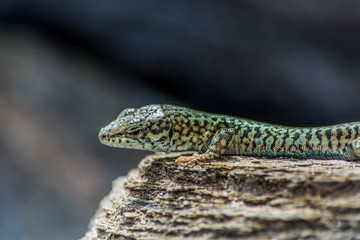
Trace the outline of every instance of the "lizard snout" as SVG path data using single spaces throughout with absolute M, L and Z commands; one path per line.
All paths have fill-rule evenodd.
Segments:
M 102 142 L 107 141 L 109 141 L 109 133 L 103 128 L 102 127 L 98 135 L 98 139 Z

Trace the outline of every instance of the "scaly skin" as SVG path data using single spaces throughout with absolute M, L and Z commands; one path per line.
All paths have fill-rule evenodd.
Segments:
M 329 159 L 360 160 L 360 122 L 349 123 L 325 127 L 305 128 L 295 128 L 268 124 L 230 116 L 213 114 L 167 104 L 154 104 L 135 109 L 129 108 L 122 111 L 116 120 L 100 130 L 98 139 L 104 144 L 115 147 L 138 149 L 162 152 L 198 151 L 192 156 L 183 156 L 177 159 L 177 162 L 194 162 L 219 158 L 222 155 L 244 155 L 269 158 L 288 157 L 300 159 L 310 158 L 315 159 Z

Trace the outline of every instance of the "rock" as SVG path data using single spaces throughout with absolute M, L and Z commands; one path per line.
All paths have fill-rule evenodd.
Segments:
M 91 221 L 88 232 L 81 240 L 101 239 L 237 239 L 360 239 L 360 164 L 355 162 L 335 160 L 260 159 L 249 157 L 224 157 L 223 159 L 200 163 L 190 166 L 173 162 L 180 154 L 171 154 L 167 155 L 151 155 L 142 160 L 138 169 L 130 171 L 127 177 L 120 177 L 114 181 L 112 191 L 101 202 L 99 208 Z

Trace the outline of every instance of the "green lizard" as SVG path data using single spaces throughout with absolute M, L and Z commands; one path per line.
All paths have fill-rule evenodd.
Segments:
M 193 110 L 188 108 L 165 104 L 145 105 L 140 108 L 128 108 L 122 111 L 116 120 L 100 130 L 98 139 L 104 144 L 115 147 L 138 149 L 170 153 L 170 152 L 195 151 L 199 153 L 191 156 L 180 156 L 176 162 L 187 162 L 192 163 L 205 160 L 216 159 L 223 155 L 243 155 L 274 158 L 281 157 L 289 157 L 296 158 L 360 160 L 360 122 L 356 122 L 324 127 L 304 128 L 287 127 L 258 122 L 231 116 L 214 114 Z

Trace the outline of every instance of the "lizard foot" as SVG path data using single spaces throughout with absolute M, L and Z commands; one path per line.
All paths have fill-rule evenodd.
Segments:
M 201 155 L 186 156 L 182 156 L 178 158 L 177 159 L 175 162 L 180 163 L 187 163 L 184 165 L 188 166 L 194 163 L 200 162 L 201 161 L 205 161 L 210 160 L 215 158 L 204 154 L 199 154 Z

